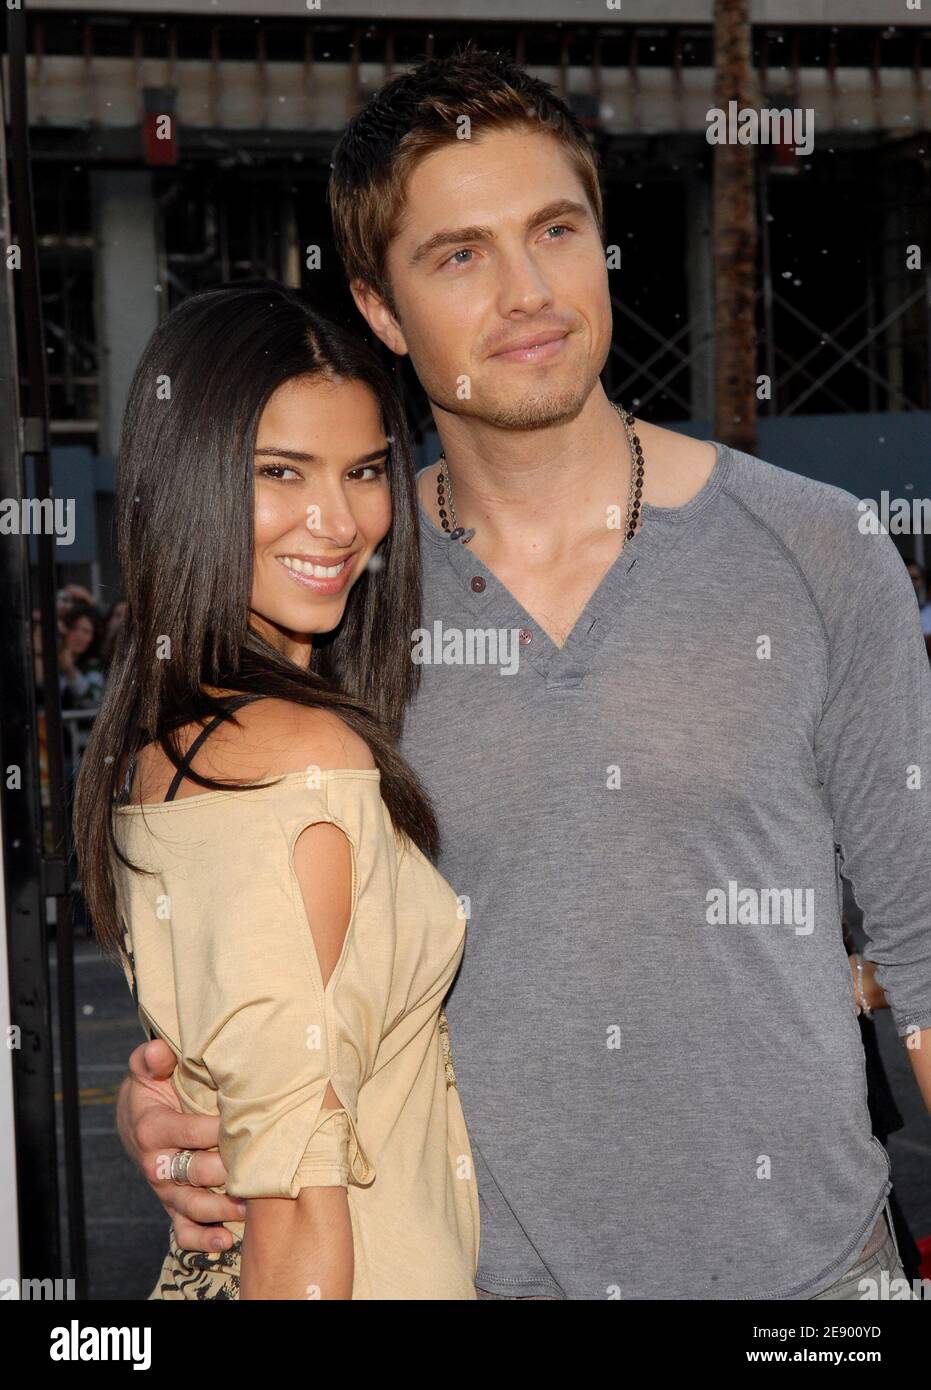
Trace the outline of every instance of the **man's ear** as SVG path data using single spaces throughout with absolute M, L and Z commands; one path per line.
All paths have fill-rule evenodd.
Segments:
M 349 284 L 352 295 L 357 307 L 377 337 L 396 355 L 403 356 L 409 352 L 404 335 L 396 318 L 376 291 L 362 280 L 356 279 Z

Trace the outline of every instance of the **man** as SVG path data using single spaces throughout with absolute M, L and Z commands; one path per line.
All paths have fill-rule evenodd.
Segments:
M 423 675 L 401 747 L 435 798 L 445 847 L 438 865 L 470 910 L 465 961 L 447 1004 L 454 1061 L 477 1168 L 482 1212 L 479 1296 L 521 1298 L 860 1298 L 859 1281 L 899 1267 L 883 1215 L 890 1186 L 887 1154 L 871 1135 L 856 1010 L 862 999 L 843 950 L 835 842 L 863 907 L 878 982 L 885 990 L 927 1104 L 931 1106 L 931 877 L 925 851 L 931 820 L 925 780 L 931 682 L 909 578 L 888 536 L 860 533 L 856 498 L 730 449 L 617 416 L 599 383 L 612 332 L 598 175 L 583 131 L 547 88 L 501 60 L 475 53 L 429 63 L 389 84 L 350 125 L 335 153 L 330 197 L 336 236 L 358 307 L 382 342 L 411 358 L 430 400 L 446 458 L 421 474 L 424 625 L 411 641 Z M 158 1153 L 216 1145 L 215 1121 L 173 1113 L 169 1087 L 145 1071 L 138 1048 L 121 1095 L 121 1134 L 152 1181 Z M 208 1222 L 240 1217 L 228 1197 L 154 1181 L 182 1246 L 210 1249 Z M 223 1184 L 220 1157 L 197 1152 L 189 1173 L 201 1187 Z M 642 450 L 643 490 L 628 494 Z

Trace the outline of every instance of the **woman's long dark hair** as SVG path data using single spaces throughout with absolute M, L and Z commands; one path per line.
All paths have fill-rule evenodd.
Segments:
M 299 293 L 272 282 L 236 284 L 193 296 L 175 308 L 151 337 L 133 377 L 123 422 L 117 482 L 117 540 L 128 607 L 103 698 L 80 768 L 75 797 L 75 840 L 85 901 L 99 941 L 113 955 L 121 949 L 123 932 L 115 902 L 112 854 L 134 870 L 114 839 L 113 808 L 129 754 L 154 741 L 177 768 L 182 758 L 177 731 L 225 711 L 225 702 L 202 688 L 259 694 L 332 711 L 365 740 L 381 773 L 381 791 L 395 827 L 429 855 L 438 850 L 438 826 L 428 796 L 395 747 L 420 672 L 410 657 L 410 633 L 419 625 L 421 600 L 418 506 L 410 440 L 401 403 L 389 375 L 362 340 L 317 314 Z M 248 623 L 254 560 L 254 450 L 259 418 L 272 393 L 288 379 L 333 373 L 369 385 L 380 405 L 386 437 L 393 526 L 378 547 L 382 568 L 365 570 L 350 591 L 342 621 L 330 639 L 314 643 L 309 672 L 279 653 Z M 191 770 L 191 780 L 212 790 L 231 787 Z

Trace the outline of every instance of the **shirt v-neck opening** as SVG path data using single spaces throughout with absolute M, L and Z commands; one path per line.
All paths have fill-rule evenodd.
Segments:
M 723 488 L 729 463 L 729 446 L 711 440 L 716 450 L 715 463 L 703 486 L 689 501 L 675 508 L 642 503 L 640 529 L 624 546 L 589 597 L 562 646 L 558 646 L 539 621 L 531 615 L 487 565 L 469 550 L 469 545 L 440 530 L 420 506 L 421 536 L 436 553 L 442 549 L 483 626 L 531 633 L 529 641 L 520 645 L 521 660 L 527 659 L 552 687 L 573 687 L 590 672 L 597 651 L 627 591 L 629 577 L 633 571 L 639 583 L 685 532 L 678 527 L 702 513 Z

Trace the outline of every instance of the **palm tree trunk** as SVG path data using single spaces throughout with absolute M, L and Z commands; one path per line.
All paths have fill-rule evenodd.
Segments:
M 715 438 L 750 453 L 756 453 L 756 388 L 757 366 L 755 304 L 756 270 L 756 231 L 754 194 L 755 146 L 729 142 L 713 145 L 713 235 L 715 278 Z M 715 105 L 726 113 L 729 101 L 736 101 L 738 111 L 755 105 L 751 49 L 750 0 L 715 0 Z

